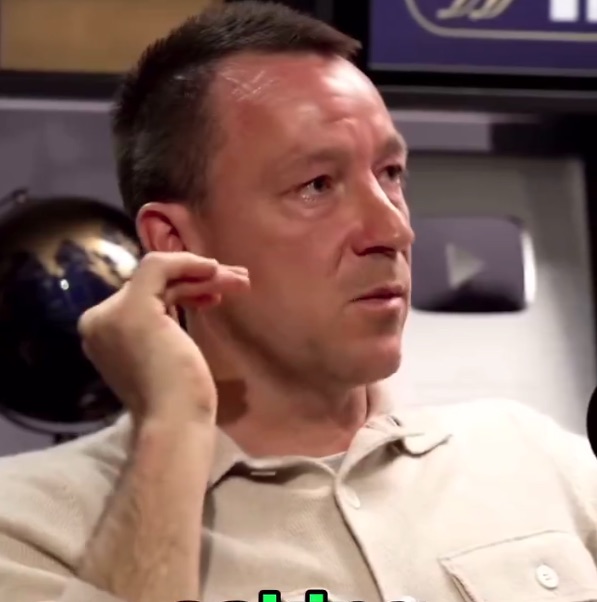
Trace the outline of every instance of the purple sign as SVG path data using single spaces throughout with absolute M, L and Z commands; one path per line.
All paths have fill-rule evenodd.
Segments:
M 371 0 L 370 65 L 373 69 L 396 70 L 471 71 L 486 73 L 525 73 L 555 75 L 597 75 L 597 0 Z

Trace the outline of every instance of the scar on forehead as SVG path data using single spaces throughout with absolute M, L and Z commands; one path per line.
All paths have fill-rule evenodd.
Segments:
M 220 76 L 222 81 L 229 86 L 229 91 L 236 100 L 250 100 L 263 94 L 271 90 L 278 82 L 278 78 L 273 76 L 267 69 L 263 69 L 255 73 L 247 73 L 248 70 L 241 67 L 233 68 L 228 67 L 221 72 Z

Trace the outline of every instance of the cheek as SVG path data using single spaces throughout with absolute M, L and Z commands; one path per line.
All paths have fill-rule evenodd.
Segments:
M 311 283 L 321 289 L 322 281 L 329 281 L 329 276 L 334 273 L 339 264 L 349 228 L 338 219 L 338 215 L 317 219 L 289 218 L 272 203 L 246 198 L 242 206 L 229 211 L 213 223 L 209 234 L 216 257 L 223 262 L 248 267 L 256 288 L 270 291 L 290 287 L 310 288 Z
M 251 262 L 255 278 L 267 286 L 268 290 L 280 290 L 284 292 L 305 292 L 314 287 L 319 288 L 322 274 L 325 264 L 325 257 L 314 246 L 293 245 L 287 243 L 278 245 L 273 245 L 262 253 Z
M 333 283 L 333 278 L 329 275 L 334 272 L 336 262 L 327 246 L 314 237 L 278 241 L 269 241 L 269 245 L 262 245 L 259 253 L 252 253 L 250 269 L 255 297 L 270 307 L 278 306 L 296 311 L 323 304 L 321 300 Z

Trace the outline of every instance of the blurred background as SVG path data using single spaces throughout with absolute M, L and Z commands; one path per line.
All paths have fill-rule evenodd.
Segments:
M 597 0 L 290 0 L 285 3 L 324 19 L 364 42 L 359 64 L 377 84 L 411 149 L 407 194 L 418 235 L 414 253 L 414 309 L 407 329 L 404 367 L 389 381 L 406 403 L 429 404 L 469 401 L 481 397 L 511 397 L 550 414 L 568 429 L 584 434 L 587 403 L 597 381 L 597 330 L 594 317 L 597 265 Z M 47 446 L 108 423 L 119 407 L 77 355 L 73 323 L 82 307 L 116 290 L 127 278 L 139 257 L 133 230 L 121 211 L 108 125 L 109 104 L 121 73 L 132 64 L 147 44 L 211 2 L 207 0 L 0 0 L 0 198 L 0 302 L 0 455 Z

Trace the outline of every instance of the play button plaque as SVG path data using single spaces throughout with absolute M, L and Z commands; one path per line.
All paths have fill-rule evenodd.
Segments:
M 413 281 L 412 304 L 415 309 L 432 312 L 469 313 L 497 313 L 521 311 L 533 300 L 535 289 L 535 268 L 530 237 L 518 220 L 506 217 L 459 217 L 413 217 L 416 240 L 413 250 Z

